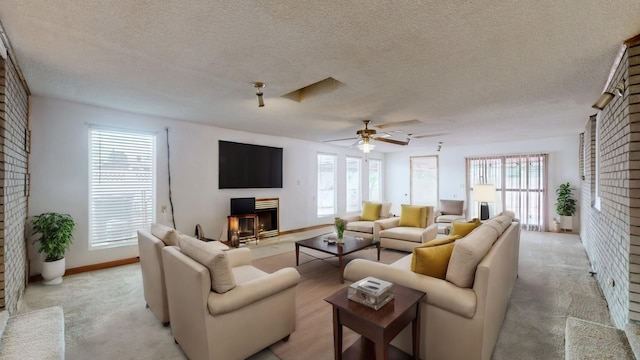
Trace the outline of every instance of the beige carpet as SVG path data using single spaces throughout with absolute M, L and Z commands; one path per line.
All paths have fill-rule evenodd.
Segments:
M 605 359 L 627 360 L 635 359 L 625 335 L 624 331 L 616 328 L 571 317 L 566 321 L 566 339 L 565 348 L 566 360 L 600 360 Z
M 578 236 L 571 234 L 537 233 L 522 231 L 521 241 L 520 270 L 501 333 L 492 358 L 496 360 L 527 359 L 564 359 L 566 318 L 574 317 L 611 326 L 606 305 L 595 281 L 589 274 L 589 265 Z M 186 359 L 174 341 L 168 327 L 163 327 L 145 306 L 139 263 L 114 268 L 67 276 L 62 284 L 55 286 L 45 286 L 39 283 L 30 283 L 20 303 L 20 313 L 61 304 L 64 310 L 67 359 Z M 298 268 L 302 275 L 299 292 L 298 311 L 298 328 L 288 343 L 278 343 L 254 356 L 250 360 L 277 360 L 276 354 L 283 359 L 328 359 L 332 357 L 332 344 L 330 307 L 323 299 L 339 287 L 337 268 L 324 261 L 301 254 L 302 265 Z M 255 264 L 267 270 L 294 264 L 292 236 L 285 240 L 262 241 L 258 246 L 250 245 L 255 258 L 285 252 L 290 252 L 263 261 L 255 260 Z M 367 250 L 353 255 L 373 258 L 373 250 Z M 388 251 L 382 261 L 389 260 L 388 256 L 403 254 Z M 314 282 L 313 277 L 323 277 L 328 281 Z M 311 357 L 300 357 L 298 352 L 306 351 Z

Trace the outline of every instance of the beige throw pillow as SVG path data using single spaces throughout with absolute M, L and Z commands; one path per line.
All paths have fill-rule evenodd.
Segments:
M 179 241 L 182 234 L 176 230 L 164 225 L 157 223 L 153 223 L 150 230 L 151 234 L 160 239 L 165 245 L 170 246 L 178 246 Z
M 180 246 L 182 253 L 188 256 L 197 262 L 208 268 L 211 279 L 211 289 L 217 293 L 224 293 L 232 289 L 236 286 L 234 276 L 225 252 L 217 249 L 213 249 L 204 242 L 188 236 L 183 236 L 180 240 Z
M 457 241 L 453 250 L 448 266 L 446 276 L 446 280 L 462 288 L 472 288 L 477 266 L 487 253 L 498 237 L 494 229 L 486 226 L 480 226 L 468 235 Z

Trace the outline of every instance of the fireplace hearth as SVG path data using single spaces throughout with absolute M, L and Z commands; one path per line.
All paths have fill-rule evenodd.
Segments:
M 267 199 L 256 199 L 255 204 L 255 212 L 258 217 L 259 238 L 278 236 L 279 232 L 279 220 L 278 216 L 279 208 L 279 198 L 269 198 Z

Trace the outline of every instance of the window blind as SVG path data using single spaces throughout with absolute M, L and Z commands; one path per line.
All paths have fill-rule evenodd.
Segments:
M 107 129 L 92 127 L 90 131 L 90 174 L 89 178 L 90 206 L 90 248 L 97 248 L 130 245 L 137 242 L 137 230 L 148 229 L 150 224 L 155 221 L 155 134 Z
M 317 213 L 318 217 L 331 216 L 336 214 L 336 156 L 328 154 L 318 154 L 317 159 Z

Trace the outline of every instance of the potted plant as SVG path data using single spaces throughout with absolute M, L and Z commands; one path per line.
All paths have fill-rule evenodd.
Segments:
M 34 244 L 39 241 L 40 245 L 38 252 L 40 254 L 45 253 L 42 269 L 43 284 L 50 285 L 60 284 L 65 271 L 65 260 L 64 256 L 66 251 L 72 242 L 73 234 L 76 225 L 71 215 L 52 212 L 36 215 L 32 221 L 34 235 L 41 234 L 38 238 L 34 240 Z
M 560 224 L 561 229 L 565 229 L 572 230 L 572 216 L 575 214 L 577 201 L 575 199 L 573 194 L 573 190 L 569 182 L 561 184 L 556 191 L 557 198 L 556 207 L 556 212 L 560 219 Z

